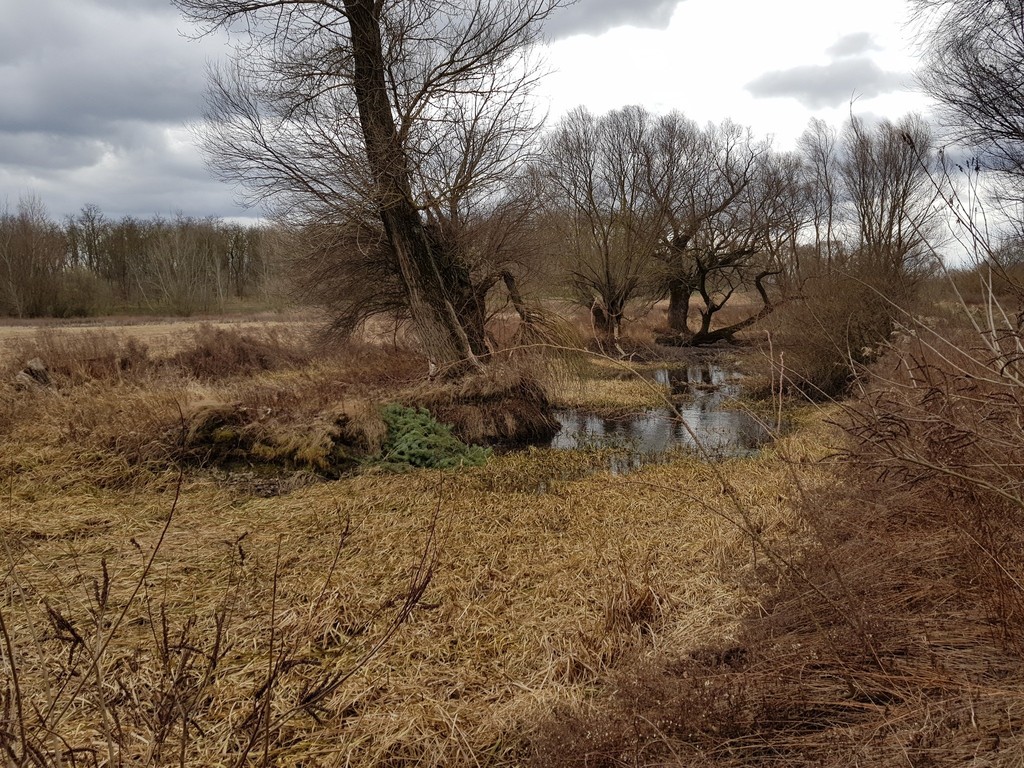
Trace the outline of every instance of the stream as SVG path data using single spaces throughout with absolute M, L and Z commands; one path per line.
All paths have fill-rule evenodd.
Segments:
M 565 409 L 555 413 L 561 427 L 549 446 L 556 450 L 609 449 L 609 467 L 613 473 L 626 473 L 649 464 L 665 461 L 674 453 L 696 450 L 698 443 L 710 458 L 717 459 L 751 455 L 772 439 L 771 431 L 759 419 L 748 412 L 727 407 L 727 401 L 737 396 L 741 388 L 741 374 L 706 363 L 686 367 L 656 369 L 648 378 L 664 387 L 678 414 L 668 407 L 648 409 L 621 417 L 608 418 L 580 409 Z

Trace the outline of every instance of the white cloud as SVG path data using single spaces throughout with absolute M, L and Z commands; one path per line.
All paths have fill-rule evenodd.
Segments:
M 857 56 L 868 52 L 881 50 L 880 46 L 875 43 L 872 35 L 867 32 L 857 32 L 842 37 L 826 50 L 831 57 Z
M 616 27 L 627 25 L 637 27 L 663 29 L 668 26 L 675 8 L 682 0 L 580 0 L 573 4 L 559 9 L 548 22 L 545 30 L 551 37 L 556 39 L 578 34 L 598 35 Z

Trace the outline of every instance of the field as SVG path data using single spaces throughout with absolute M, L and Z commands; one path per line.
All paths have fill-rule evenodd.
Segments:
M 302 324 L 145 327 L 6 335 L 9 372 L 36 353 L 48 362 L 50 386 L 4 390 L 0 452 L 5 588 L 0 624 L 5 663 L 0 743 L 12 765 L 399 765 L 842 764 L 877 743 L 879 765 L 898 753 L 937 755 L 934 742 L 913 743 L 914 732 L 952 739 L 948 717 L 971 703 L 980 724 L 961 751 L 978 750 L 992 737 L 1015 744 L 1020 674 L 1006 666 L 1006 648 L 1016 642 L 1017 568 L 1005 559 L 1019 538 L 981 511 L 994 487 L 1012 510 L 1018 491 L 997 472 L 958 492 L 965 515 L 922 539 L 924 520 L 945 492 L 934 443 L 944 401 L 962 409 L 956 385 L 937 385 L 907 418 L 906 433 L 880 438 L 878 414 L 901 412 L 897 397 L 922 393 L 914 379 L 880 378 L 858 407 L 785 405 L 788 431 L 756 456 L 709 463 L 688 455 L 623 476 L 609 473 L 602 452 L 515 451 L 494 455 L 484 466 L 447 470 L 364 466 L 360 473 L 332 472 L 339 435 L 372 444 L 372 404 L 423 397 L 423 361 L 400 347 L 358 342 L 319 352 Z M 555 375 L 544 384 L 556 404 L 646 403 L 651 386 L 608 361 L 587 367 L 590 384 L 571 386 Z M 983 567 L 973 583 L 952 551 L 971 536 L 1000 568 Z M 983 641 L 951 625 L 943 612 L 981 622 L 993 595 L 1002 600 Z M 1003 410 L 956 422 L 977 435 L 1018 406 L 994 396 Z M 928 448 L 912 481 L 901 470 L 919 432 Z M 884 615 L 883 606 L 909 601 L 898 627 Z M 941 713 L 942 728 L 916 724 L 923 711 Z M 246 465 L 230 459 L 242 449 L 267 460 Z M 940 664 L 921 690 L 924 658 Z M 953 702 L 968 677 L 975 692 Z M 786 729 L 787 716 L 814 726 Z M 866 636 L 879 643 L 850 652 Z M 1010 428 L 1004 447 L 1021 443 Z M 946 586 L 972 583 L 962 595 Z

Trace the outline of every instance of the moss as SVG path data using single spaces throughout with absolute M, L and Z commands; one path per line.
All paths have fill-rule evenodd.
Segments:
M 210 436 L 211 441 L 216 444 L 234 444 L 238 442 L 240 436 L 237 430 L 227 426 L 217 428 L 211 431 Z

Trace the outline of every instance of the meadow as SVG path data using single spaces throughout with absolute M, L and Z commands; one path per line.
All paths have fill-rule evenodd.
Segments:
M 611 474 L 603 451 L 556 451 L 540 448 L 496 452 L 482 466 L 442 469 L 399 467 L 387 460 L 380 404 L 429 401 L 425 362 L 399 340 L 323 345 L 302 321 L 271 326 L 216 324 L 175 327 L 166 338 L 127 328 L 48 329 L 5 337 L 6 381 L 33 356 L 47 361 L 48 385 L 3 387 L 0 452 L 4 484 L 0 529 L 5 561 L 0 745 L 11 765 L 505 765 L 755 765 L 942 764 L 952 754 L 972 765 L 1016 765 L 1022 677 L 1012 661 L 1020 647 L 1019 408 L 1015 335 L 986 341 L 960 325 L 943 327 L 945 346 L 923 329 L 897 338 L 851 401 L 822 405 L 775 397 L 738 403 L 773 424 L 783 408 L 788 429 L 756 455 L 713 462 L 685 453 L 626 475 Z M 642 376 L 643 365 L 601 359 L 542 377 L 545 394 L 555 406 L 643 408 L 663 395 Z M 751 388 L 774 394 L 783 383 L 758 344 L 718 353 L 751 371 Z M 539 362 L 508 359 L 496 378 Z

